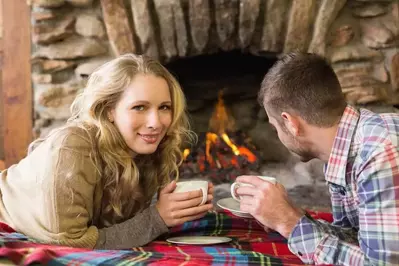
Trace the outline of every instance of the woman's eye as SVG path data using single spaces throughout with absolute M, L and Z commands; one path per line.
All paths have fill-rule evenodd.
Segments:
M 139 106 L 135 106 L 131 109 L 138 111 L 143 111 L 145 107 L 142 105 L 137 105 Z
M 172 107 L 168 105 L 164 105 L 159 108 L 162 110 L 170 110 L 171 108 Z

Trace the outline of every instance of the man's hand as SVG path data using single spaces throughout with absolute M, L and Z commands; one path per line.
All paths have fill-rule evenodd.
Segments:
M 176 183 L 177 182 L 173 181 L 165 187 L 160 191 L 156 207 L 161 217 L 164 221 L 167 226 L 171 227 L 182 224 L 185 222 L 195 220 L 201 218 L 206 215 L 207 212 L 213 208 L 213 206 L 211 202 L 213 198 L 213 185 L 208 187 L 208 196 L 207 203 L 203 205 L 198 206 L 202 201 L 202 191 L 200 190 L 178 193 L 172 193 L 176 187 Z
M 286 238 L 288 238 L 291 232 L 304 213 L 300 209 L 295 207 L 291 204 L 286 191 L 282 185 L 278 183 L 274 184 L 263 180 L 255 176 L 241 176 L 236 179 L 236 182 L 252 184 L 254 186 L 240 186 L 237 190 L 237 194 L 242 196 L 240 207 L 241 211 L 248 212 L 264 226 L 273 230 L 277 231 Z

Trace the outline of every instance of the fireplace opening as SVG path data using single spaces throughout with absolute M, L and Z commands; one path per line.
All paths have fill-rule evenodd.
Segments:
M 262 155 L 264 151 L 255 143 L 258 139 L 256 131 L 262 131 L 258 124 L 267 123 L 267 118 L 263 110 L 257 104 L 257 94 L 262 80 L 265 74 L 275 61 L 275 57 L 261 57 L 243 53 L 240 50 L 209 55 L 204 55 L 176 60 L 166 65 L 169 71 L 174 74 L 180 83 L 186 96 L 189 113 L 192 127 L 199 137 L 195 147 L 183 147 L 185 159 L 180 169 L 180 175 L 184 178 L 204 177 L 210 179 L 215 183 L 233 182 L 238 175 L 247 174 L 257 174 L 263 160 Z
M 276 60 L 276 56 L 257 56 L 237 50 L 228 52 L 221 52 L 214 54 L 182 58 L 166 64 L 166 68 L 177 77 L 185 92 L 188 101 L 209 100 L 217 101 L 218 93 L 222 87 L 224 90 L 224 97 L 227 103 L 231 100 L 237 99 L 237 97 L 244 98 L 252 97 L 257 94 L 261 82 L 268 69 L 273 65 Z

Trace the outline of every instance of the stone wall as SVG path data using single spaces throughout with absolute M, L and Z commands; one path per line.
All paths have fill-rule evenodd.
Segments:
M 64 123 L 69 114 L 69 107 L 77 92 L 83 88 L 87 77 L 99 65 L 117 55 L 129 52 L 144 53 L 156 58 L 163 63 L 171 62 L 180 58 L 238 49 L 257 56 L 273 56 L 295 50 L 314 52 L 324 55 L 330 60 L 339 78 L 348 101 L 355 104 L 365 104 L 373 102 L 382 102 L 390 105 L 399 103 L 399 2 L 394 0 L 305 0 L 111 0 L 30 0 L 32 7 L 32 35 L 33 49 L 32 62 L 34 91 L 35 125 L 34 132 L 36 136 L 47 133 L 49 129 Z

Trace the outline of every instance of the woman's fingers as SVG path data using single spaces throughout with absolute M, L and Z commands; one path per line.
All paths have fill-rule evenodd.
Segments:
M 207 201 L 206 202 L 208 203 L 212 201 L 213 199 L 213 195 L 212 194 L 208 194 L 207 197 Z
M 175 201 L 185 201 L 190 200 L 201 197 L 202 199 L 202 191 L 200 190 L 197 190 L 193 191 L 185 192 L 181 192 L 171 193 L 169 199 Z
M 179 210 L 194 207 L 199 206 L 199 205 L 202 201 L 202 195 L 201 197 L 197 197 L 192 199 L 183 201 L 179 201 L 175 202 L 173 206 L 174 210 Z
M 212 183 L 208 182 L 208 193 L 212 193 L 211 194 L 214 192 L 214 185 Z
M 200 197 L 194 198 L 189 200 L 181 201 L 176 201 L 173 205 L 173 209 L 176 210 L 199 206 L 199 205 L 202 201 L 202 196 Z M 207 198 L 206 203 L 210 203 L 212 201 L 213 197 L 212 195 L 207 195 Z
M 176 218 L 181 218 L 186 217 L 199 215 L 197 214 L 201 213 L 206 212 L 212 209 L 214 205 L 210 204 L 204 204 L 204 205 L 188 208 L 178 210 L 174 211 L 174 215 L 172 215 Z
M 164 220 L 168 227 L 178 225 L 188 221 L 196 220 L 204 216 L 208 211 L 213 209 L 213 204 L 212 204 L 214 188 L 213 184 L 208 183 L 207 199 L 205 204 L 200 206 L 199 205 L 202 201 L 202 191 L 199 189 L 194 191 L 182 192 L 171 192 L 171 187 L 175 184 L 171 183 L 168 188 L 164 188 L 160 195 L 159 200 L 157 203 L 157 207 L 163 220 Z

